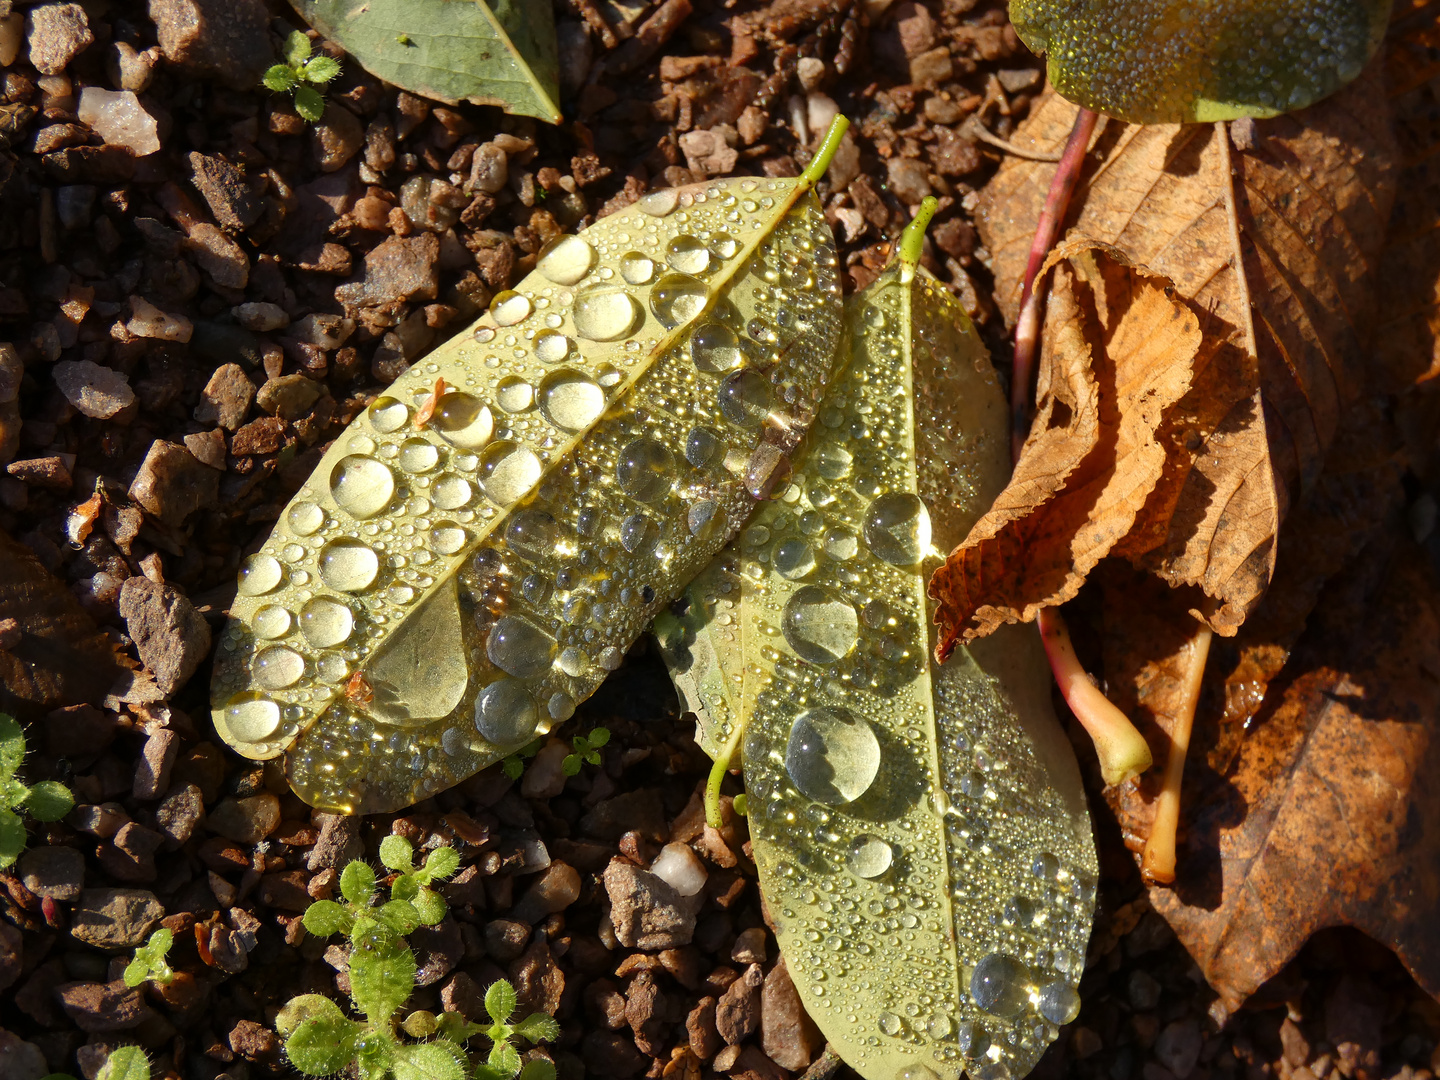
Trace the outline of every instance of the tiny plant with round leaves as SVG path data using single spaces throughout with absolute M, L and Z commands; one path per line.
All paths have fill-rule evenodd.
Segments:
M 23 728 L 11 717 L 0 713 L 0 869 L 13 864 L 25 847 L 26 832 L 21 815 L 27 814 L 38 822 L 53 822 L 62 818 L 73 808 L 74 798 L 68 788 L 56 781 L 42 781 L 28 785 L 20 781 L 16 776 L 26 752 Z
M 266 88 L 277 93 L 292 92 L 297 113 L 311 123 L 320 121 L 325 109 L 325 102 L 319 89 L 335 79 L 341 72 L 340 63 L 327 55 L 312 55 L 312 45 L 308 36 L 301 31 L 293 31 L 286 41 L 283 62 L 271 66 L 264 74 L 263 81 Z
M 586 736 L 576 735 L 572 740 L 573 753 L 566 756 L 562 762 L 562 770 L 565 776 L 576 776 L 586 762 L 597 767 L 602 763 L 599 750 L 609 742 L 611 734 L 608 728 L 596 727 Z
M 124 1045 L 117 1048 L 109 1054 L 97 1075 L 97 1080 L 150 1080 L 151 1074 L 150 1062 L 143 1049 L 134 1045 Z
M 124 970 L 122 977 L 126 986 L 133 988 L 149 982 L 165 985 L 173 982 L 176 973 L 167 961 L 167 955 L 173 944 L 173 934 L 170 929 L 162 927 L 153 932 L 146 943 L 136 949 L 134 957 Z

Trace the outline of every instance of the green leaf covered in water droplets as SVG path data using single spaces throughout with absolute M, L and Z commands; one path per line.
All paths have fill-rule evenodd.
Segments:
M 1353 80 L 1378 47 L 1387 25 L 1392 0 L 1242 0 L 1226 3 L 1198 3 L 1186 0 L 1010 0 L 1010 17 L 1020 37 L 1034 52 L 1047 54 L 1049 78 L 1059 93 L 1075 103 L 1130 122 L 1157 123 L 1229 120 L 1244 116 L 1266 117 L 1308 106 Z
M 827 385 L 839 340 L 841 304 L 833 237 L 811 189 L 829 156 L 820 156 L 808 175 L 792 179 L 739 178 L 656 192 L 577 235 L 552 240 L 525 281 L 495 297 L 487 314 L 398 379 L 334 442 L 262 547 L 243 564 L 231 622 L 221 637 L 211 690 L 216 731 L 238 752 L 258 760 L 285 754 L 291 785 L 310 804 L 351 814 L 396 810 L 443 789 L 523 747 L 570 715 L 620 661 L 629 644 L 731 537 L 786 467 Z
M 690 607 L 661 627 L 669 661 L 686 663 L 687 699 L 700 705 L 700 744 L 721 755 L 742 739 L 750 832 L 762 887 L 789 970 L 810 1014 L 845 1060 L 868 1080 L 969 1075 L 989 1080 L 1024 1076 L 1075 1010 L 1097 872 L 1083 792 L 1072 752 L 1050 708 L 1047 666 L 1031 628 L 1010 626 L 935 666 L 926 585 L 929 573 L 1002 489 L 1009 469 L 1005 406 L 987 355 L 959 304 L 930 275 L 915 271 L 922 221 L 907 233 L 904 258 L 847 305 L 844 363 L 796 460 L 788 488 L 756 513 L 740 536 L 689 592 Z

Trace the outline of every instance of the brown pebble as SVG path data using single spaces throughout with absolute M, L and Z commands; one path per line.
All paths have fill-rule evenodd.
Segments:
M 754 1033 L 760 1021 L 761 990 L 764 980 L 759 964 L 752 964 L 722 995 L 716 1009 L 716 1028 L 726 1043 L 733 1045 L 740 1043 Z
M 11 462 L 6 468 L 8 474 L 26 485 L 54 491 L 68 491 L 73 481 L 65 459 L 59 456 L 44 457 Z

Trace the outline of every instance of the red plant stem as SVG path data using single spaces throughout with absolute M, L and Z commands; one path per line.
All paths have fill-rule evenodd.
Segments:
M 1039 311 L 1044 289 L 1036 288 L 1036 280 L 1047 254 L 1054 245 L 1079 179 L 1084 158 L 1099 115 L 1081 107 L 1060 160 L 1037 225 L 1027 262 L 1016 330 L 1011 389 L 1012 421 L 1012 460 L 1018 460 L 1030 426 L 1030 396 L 1040 329 Z

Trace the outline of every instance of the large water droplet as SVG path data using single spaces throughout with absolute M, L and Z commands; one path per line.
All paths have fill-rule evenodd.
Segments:
M 292 617 L 290 611 L 279 605 L 268 605 L 256 611 L 252 621 L 252 627 L 257 637 L 268 640 L 278 639 L 290 631 Z
M 439 478 L 431 488 L 432 498 L 437 509 L 452 510 L 465 506 L 471 500 L 473 492 L 470 483 L 463 478 L 452 474 L 445 474 Z
M 463 392 L 453 391 L 442 395 L 429 424 L 451 445 L 468 449 L 478 449 L 487 445 L 494 433 L 494 418 L 489 406 L 474 396 Z
M 281 717 L 280 709 L 275 702 L 255 695 L 234 699 L 224 712 L 225 722 L 231 734 L 242 742 L 256 742 L 270 737 L 279 728 Z
M 257 554 L 249 557 L 242 566 L 239 574 L 237 591 L 240 595 L 249 596 L 264 595 L 277 587 L 283 578 L 283 569 L 280 563 L 270 555 Z
M 668 273 L 661 277 L 652 290 L 650 298 L 650 306 L 657 319 L 667 328 L 673 328 L 696 318 L 703 312 L 710 291 L 703 282 L 686 274 Z
M 300 613 L 300 625 L 302 633 L 310 644 L 318 648 L 326 648 L 341 644 L 349 638 L 354 626 L 354 615 L 347 605 L 322 597 L 318 597 L 306 602 Z
M 562 332 L 553 329 L 540 332 L 533 340 L 534 355 L 544 363 L 552 364 L 564 361 L 569 354 L 573 344 L 570 338 Z
M 513 515 L 506 526 L 505 539 L 508 546 L 517 553 L 532 560 L 542 560 L 552 555 L 558 531 L 555 518 L 547 512 L 534 508 L 522 510 Z
M 480 464 L 480 485 L 487 496 L 498 504 L 509 505 L 528 493 L 540 479 L 543 467 L 534 452 L 513 442 L 503 441 L 489 446 L 482 456 Z
M 398 462 L 405 471 L 413 473 L 424 473 L 438 464 L 439 452 L 433 444 L 422 438 L 416 437 L 405 440 L 399 448 Z
M 540 675 L 549 668 L 556 643 L 552 637 L 523 616 L 509 615 L 498 620 L 491 629 L 486 642 L 486 653 L 491 662 L 507 673 L 518 678 L 530 678 Z
M 994 1015 L 1005 1017 L 1017 1015 L 1028 1004 L 1030 974 L 1025 964 L 1016 957 L 1002 953 L 993 953 L 986 956 L 976 965 L 970 981 L 970 994 L 978 1007 Z
M 852 605 L 820 587 L 811 585 L 801 588 L 787 601 L 782 614 L 782 631 L 786 640 L 799 656 L 814 663 L 827 664 L 840 659 L 853 649 L 858 639 L 858 616 Z
M 324 511 L 317 505 L 307 500 L 293 504 L 287 511 L 287 520 L 292 532 L 299 536 L 308 536 L 318 531 L 324 522 Z
M 518 679 L 502 678 L 486 687 L 477 697 L 475 707 L 475 727 L 482 737 L 499 746 L 510 746 L 528 742 L 534 733 L 539 717 L 535 701 L 529 690 Z
M 584 674 L 589 665 L 588 657 L 580 649 L 573 647 L 568 647 L 561 651 L 556 661 L 556 666 L 566 675 L 572 677 L 578 677 Z
M 704 242 L 696 237 L 687 235 L 682 235 L 671 238 L 666 249 L 666 260 L 671 268 L 683 274 L 698 275 L 708 271 L 711 259 L 710 253 Z
M 842 446 L 834 443 L 823 443 L 817 447 L 812 459 L 816 469 L 825 479 L 837 480 L 849 476 L 853 463 L 853 457 L 849 450 Z
M 893 849 L 890 844 L 878 837 L 868 834 L 860 834 L 850 844 L 847 852 L 846 863 L 851 872 L 862 878 L 871 879 L 881 876 L 889 869 L 893 861 Z
M 400 430 L 409 420 L 409 407 L 392 396 L 383 396 L 376 399 L 368 409 L 372 425 L 377 432 L 388 434 Z
M 330 479 L 330 491 L 337 505 L 356 519 L 366 519 L 382 512 L 389 504 L 394 495 L 395 484 L 393 475 L 388 467 L 375 459 L 356 455 L 343 457 L 334 467 Z
M 627 552 L 645 554 L 655 547 L 658 542 L 660 533 L 658 525 L 644 514 L 637 513 L 627 517 L 621 524 L 619 532 L 620 543 Z
M 639 286 L 649 283 L 655 275 L 655 264 L 652 259 L 638 251 L 631 251 L 622 256 L 620 262 L 621 275 L 628 284 Z
M 468 542 L 468 535 L 465 529 L 459 526 L 454 521 L 441 521 L 436 523 L 431 532 L 430 536 L 432 544 L 436 552 L 442 555 L 454 555 L 461 551 Z
M 332 589 L 343 592 L 359 592 L 371 585 L 378 574 L 379 562 L 377 555 L 372 549 L 355 539 L 343 537 L 332 541 L 322 548 L 318 557 L 319 574 L 323 582 Z
M 698 427 L 689 431 L 684 451 L 685 458 L 694 468 L 703 468 L 716 462 L 724 455 L 724 445 L 719 436 L 707 429 Z
M 497 387 L 496 400 L 500 407 L 509 413 L 519 413 L 530 409 L 534 402 L 534 387 L 520 376 L 510 376 L 501 380 Z
M 592 287 L 577 295 L 572 311 L 576 332 L 580 337 L 596 341 L 613 341 L 627 336 L 637 327 L 644 314 L 636 300 L 621 287 L 600 285 Z
M 713 374 L 722 374 L 742 365 L 744 358 L 738 335 L 728 327 L 716 322 L 707 322 L 696 329 L 691 338 L 691 356 L 697 370 Z
M 770 387 L 766 380 L 754 371 L 744 370 L 729 376 L 721 385 L 718 392 L 718 402 L 721 413 L 728 421 L 742 427 L 757 427 L 764 421 L 770 410 L 773 401 Z
M 664 217 L 673 212 L 678 203 L 679 193 L 676 189 L 670 188 L 653 192 L 639 199 L 637 204 L 642 212 L 655 217 Z
M 918 496 L 908 493 L 890 493 L 879 496 L 871 504 L 865 514 L 863 533 L 867 545 L 876 556 L 893 565 L 905 567 L 915 565 L 923 559 L 930 546 L 931 536 L 931 524 L 927 509 Z
M 505 290 L 495 295 L 488 310 L 498 326 L 511 326 L 523 321 L 531 313 L 533 306 L 529 298 L 513 290 Z
M 560 429 L 573 432 L 583 430 L 596 421 L 605 410 L 606 401 L 603 389 L 583 374 L 569 369 L 555 372 L 542 383 L 540 394 L 540 409 L 546 419 Z
M 774 567 L 777 573 L 786 579 L 793 580 L 803 578 L 815 568 L 816 558 L 814 550 L 810 543 L 802 540 L 790 540 L 777 545 L 774 554 Z
M 717 232 L 709 239 L 709 248 L 712 254 L 721 259 L 728 259 L 734 257 L 740 246 L 737 240 L 725 232 Z
M 563 286 L 575 285 L 590 273 L 597 260 L 597 252 L 583 237 L 571 234 L 556 237 L 542 248 L 535 268 L 550 281 Z
M 1064 1025 L 1073 1021 L 1078 1015 L 1082 1003 L 1078 994 L 1067 982 L 1056 980 L 1040 988 L 1038 995 L 1038 1011 L 1044 1018 L 1057 1025 Z
M 836 526 L 827 533 L 824 542 L 825 551 L 828 556 L 839 561 L 845 561 L 855 557 L 859 550 L 859 538 L 855 533 L 842 526 Z
M 889 1011 L 882 1011 L 878 1014 L 877 1022 L 880 1029 L 883 1034 L 893 1037 L 900 1035 L 903 1029 L 903 1022 L 899 1016 Z
M 622 450 L 617 461 L 616 478 L 621 489 L 633 498 L 645 502 L 652 502 L 663 496 L 670 488 L 674 459 L 672 452 L 662 444 L 650 438 L 641 438 L 631 442 Z
M 299 654 L 288 648 L 281 646 L 269 648 L 257 654 L 253 662 L 252 673 L 255 683 L 264 689 L 277 690 L 293 685 L 304 675 L 304 660 Z
M 842 708 L 820 707 L 806 710 L 793 723 L 786 748 L 785 767 L 796 787 L 806 796 L 827 805 L 837 806 L 852 802 L 868 789 L 877 775 L 880 762 L 879 743 L 869 723 Z

